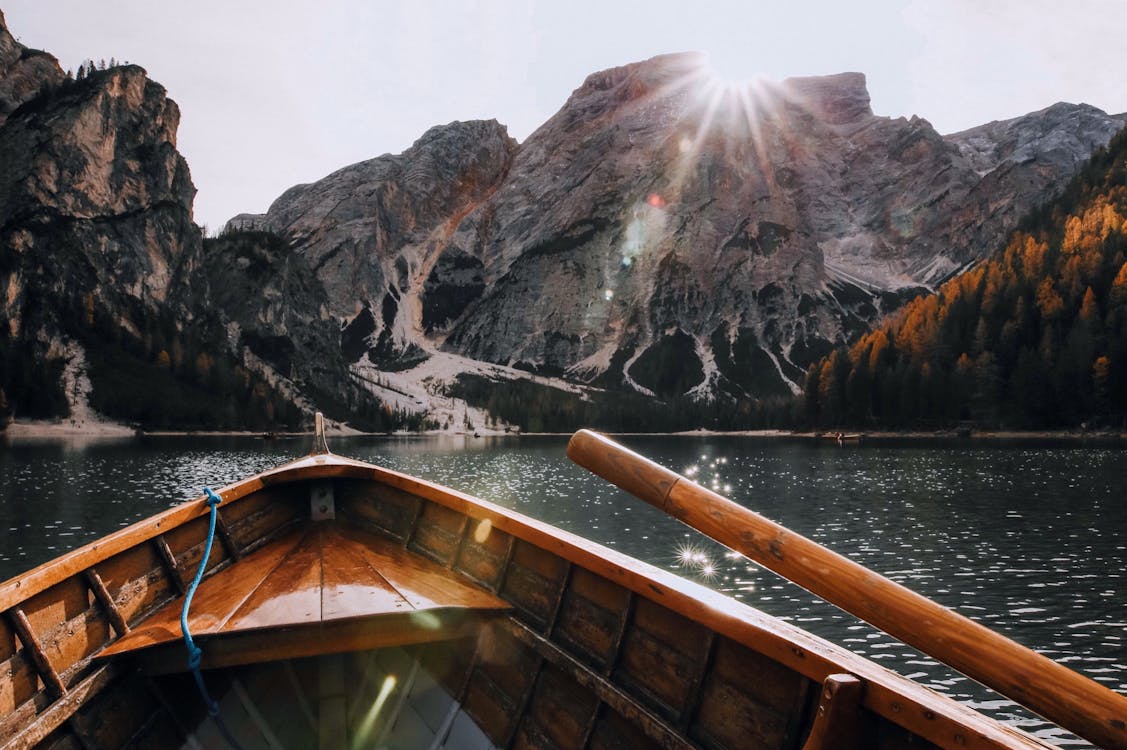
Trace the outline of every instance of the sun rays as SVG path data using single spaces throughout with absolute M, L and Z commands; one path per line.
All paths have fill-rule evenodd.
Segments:
M 619 188 L 636 193 L 624 204 L 613 252 L 607 254 L 598 283 L 586 302 L 585 320 L 590 330 L 610 330 L 627 318 L 629 309 L 652 291 L 645 282 L 658 272 L 651 264 L 661 262 L 673 247 L 675 233 L 692 224 L 710 238 L 717 230 L 698 223 L 710 221 L 704 207 L 717 200 L 731 207 L 746 204 L 750 213 L 756 200 L 779 192 L 775 169 L 790 166 L 786 161 L 806 151 L 792 123 L 818 109 L 794 86 L 757 77 L 737 81 L 722 76 L 704 52 L 662 56 L 624 69 L 588 89 L 588 95 L 599 98 L 592 110 L 601 114 L 587 132 L 634 152 L 634 174 L 622 173 Z M 693 252 L 714 250 L 707 241 L 693 245 Z
M 773 141 L 789 147 L 784 109 L 807 110 L 804 102 L 785 86 L 759 77 L 743 80 L 727 79 L 713 67 L 707 54 L 696 53 L 656 59 L 637 69 L 639 94 L 623 106 L 619 117 L 662 124 L 665 146 L 660 170 L 646 193 L 639 195 L 625 222 L 621 248 L 622 268 L 630 268 L 663 237 L 664 213 L 678 210 L 682 197 L 717 162 L 738 179 L 753 180 L 774 188 Z M 616 291 L 609 289 L 608 302 Z
M 682 124 L 683 131 L 677 143 L 677 158 L 669 181 L 672 188 L 678 192 L 706 151 L 717 151 L 736 167 L 754 168 L 763 173 L 771 173 L 771 165 L 766 146 L 768 134 L 764 126 L 775 118 L 784 100 L 777 87 L 761 77 L 739 80 L 727 78 L 714 68 L 706 56 L 702 56 L 699 64 L 686 81 L 686 95 Z M 751 164 L 740 158 L 749 151 L 752 155 Z

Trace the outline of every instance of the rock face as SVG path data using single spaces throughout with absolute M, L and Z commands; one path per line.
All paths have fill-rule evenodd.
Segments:
M 232 264 L 204 258 L 200 231 L 192 221 L 193 186 L 187 164 L 176 148 L 179 108 L 138 66 L 115 66 L 73 79 L 63 73 L 54 57 L 16 44 L 0 15 L 0 250 L 0 402 L 18 417 L 56 417 L 67 413 L 67 402 L 87 395 L 64 391 L 64 382 L 93 382 L 93 396 L 113 417 L 163 425 L 217 426 L 249 423 L 247 404 L 257 401 L 260 422 L 275 417 L 275 402 L 288 407 L 262 379 L 270 369 L 240 336 L 228 342 L 229 322 L 246 311 L 229 299 L 231 313 L 208 306 L 208 272 Z M 269 294 L 260 289 L 244 298 L 262 307 L 260 318 L 272 315 Z M 308 312 L 296 295 L 287 302 L 297 314 Z M 311 351 L 312 342 L 298 334 L 295 345 Z M 338 388 L 348 380 L 341 367 L 336 368 Z M 270 272 L 285 278 L 284 262 Z M 265 350 L 271 342 L 264 337 L 253 341 Z M 314 322 L 303 329 L 315 333 Z
M 55 58 L 43 52 L 27 48 L 17 42 L 9 32 L 2 11 L 0 11 L 0 125 L 9 114 L 25 102 L 35 98 L 43 90 L 61 84 L 65 77 Z
M 506 174 L 517 144 L 498 123 L 477 121 L 432 128 L 401 156 L 383 156 L 342 169 L 314 184 L 297 186 L 284 193 L 264 216 L 241 215 L 233 220 L 233 226 L 268 230 L 288 238 L 315 273 L 330 301 L 330 314 L 349 323 L 341 335 L 345 353 L 352 362 L 365 356 L 385 367 L 412 361 L 420 356 L 419 341 L 425 324 L 460 313 L 452 301 L 482 289 L 472 273 L 481 263 L 473 257 L 443 256 L 438 274 L 453 280 L 440 288 L 441 300 L 424 309 L 422 292 L 453 232 L 465 214 L 482 205 Z
M 1125 123 L 1089 106 L 1059 104 L 1031 115 L 943 137 L 925 120 L 873 116 L 863 74 L 851 73 L 736 89 L 711 78 L 696 55 L 672 55 L 593 74 L 555 115 L 517 148 L 496 123 L 457 123 L 432 130 L 402 156 L 375 159 L 286 192 L 264 216 L 237 219 L 290 237 L 326 287 L 333 315 L 342 318 L 348 358 L 383 368 L 406 367 L 435 350 L 660 396 L 728 394 L 757 397 L 790 393 L 811 360 L 910 297 L 992 252 L 1021 216 L 1061 188 L 1083 161 Z
M 349 393 L 349 380 L 338 344 L 339 327 L 330 313 L 327 295 L 303 257 L 284 240 L 269 233 L 248 231 L 205 241 L 202 256 L 184 289 L 180 309 L 191 310 L 196 318 L 213 318 L 225 333 L 227 341 L 219 344 L 220 348 L 230 348 L 243 363 L 251 367 L 292 400 L 311 394 L 333 394 L 336 398 Z
M 166 306 L 167 293 L 198 253 L 200 233 L 192 222 L 191 205 L 195 193 L 186 164 L 174 145 L 180 110 L 138 66 L 124 66 L 96 72 L 78 81 L 68 79 L 51 56 L 16 45 L 0 19 L 0 165 L 0 284 L 3 288 L 4 335 L 10 346 L 30 348 L 46 359 L 59 354 L 62 342 L 79 329 L 93 327 L 96 318 L 113 318 L 121 329 L 140 335 L 149 320 Z

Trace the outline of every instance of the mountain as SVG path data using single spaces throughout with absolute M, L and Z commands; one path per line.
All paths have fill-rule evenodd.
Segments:
M 926 120 L 873 116 L 863 75 L 852 73 L 734 89 L 710 78 L 698 55 L 665 56 L 591 75 L 553 118 L 518 146 L 493 122 L 457 123 L 433 129 L 403 155 L 379 157 L 285 192 L 263 216 L 239 215 L 231 225 L 267 230 L 286 238 L 309 260 L 343 325 L 344 350 L 356 371 L 411 368 L 424 358 L 451 355 L 601 387 L 620 388 L 660 398 L 734 396 L 740 399 L 788 395 L 796 390 L 808 365 L 888 312 L 992 252 L 1023 215 L 1052 195 L 1126 122 L 1086 105 L 1058 104 L 1027 116 L 941 137 Z
M 856 424 L 892 427 L 973 424 L 1027 429 L 1123 425 L 1127 417 L 1127 133 L 1123 131 L 1093 157 L 1062 195 L 1029 217 L 998 254 L 917 300 L 846 349 L 840 348 L 810 368 L 805 385 L 807 418 L 825 424 Z
M 1084 105 L 1059 104 L 1024 117 L 942 137 L 924 120 L 873 116 L 863 75 L 851 73 L 736 89 L 711 78 L 698 55 L 669 55 L 591 75 L 543 127 L 519 144 L 495 121 L 457 122 L 433 128 L 402 154 L 380 156 L 285 191 L 265 214 L 235 216 L 219 238 L 204 238 L 192 220 L 194 186 L 175 142 L 179 108 L 138 65 L 84 66 L 72 77 L 49 54 L 17 44 L 0 14 L 0 290 L 0 417 L 58 417 L 86 401 L 98 412 L 147 427 L 296 426 L 315 408 L 368 429 L 432 426 L 479 428 L 493 418 L 555 428 L 570 420 L 623 419 L 657 404 L 677 425 L 703 421 L 706 407 L 732 421 L 766 399 L 791 397 L 812 361 L 864 332 L 873 321 L 989 254 L 1022 217 L 1057 191 L 1125 121 Z
M 0 14 L 0 251 L 0 423 L 9 417 L 42 418 L 69 415 L 76 420 L 101 413 L 149 427 L 244 427 L 296 423 L 306 405 L 291 384 L 271 377 L 242 340 L 228 337 L 229 312 L 209 306 L 207 279 L 217 265 L 205 253 L 200 231 L 191 218 L 195 191 L 186 162 L 175 148 L 180 109 L 138 65 L 83 66 L 78 77 L 63 72 L 53 56 L 17 44 Z M 338 364 L 333 389 L 336 400 L 345 400 L 350 387 L 346 370 Z M 300 345 L 314 352 L 316 343 L 296 336 Z M 257 278 L 254 299 L 267 305 Z M 271 276 L 285 273 L 273 257 Z M 315 332 L 314 322 L 302 327 Z
M 53 57 L 15 43 L 0 15 L 0 193 L 0 283 L 4 287 L 5 387 L 16 404 L 32 415 L 58 411 L 58 372 L 74 354 L 72 328 L 93 328 L 95 315 L 114 316 L 118 326 L 141 337 L 179 280 L 184 260 L 196 253 L 201 235 L 192 222 L 191 205 L 195 193 L 186 164 L 174 147 L 179 110 L 138 66 L 114 67 L 76 81 L 63 72 Z

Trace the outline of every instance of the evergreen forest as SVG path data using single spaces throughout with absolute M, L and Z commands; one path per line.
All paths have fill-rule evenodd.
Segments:
M 935 293 L 918 298 L 848 347 L 840 347 L 810 367 L 805 378 L 802 412 L 815 425 L 931 429 L 960 426 L 1020 429 L 1122 427 L 1127 419 L 1127 239 L 1124 224 L 1127 213 L 1127 131 L 1123 131 L 1091 159 L 1063 193 L 1026 219 L 998 254 L 943 284 Z

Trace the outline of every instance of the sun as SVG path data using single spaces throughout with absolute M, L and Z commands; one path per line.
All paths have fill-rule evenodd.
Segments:
M 804 104 L 790 96 L 784 87 L 753 71 L 748 65 L 717 65 L 713 57 L 705 52 L 687 52 L 654 58 L 641 94 L 630 98 L 628 106 L 631 111 L 655 117 L 668 134 L 661 170 L 629 211 L 620 243 L 621 270 L 629 270 L 649 256 L 647 252 L 660 244 L 681 205 L 681 196 L 715 164 L 723 164 L 737 181 L 746 179 L 776 183 L 771 153 L 781 142 L 784 149 L 791 136 L 786 126 L 786 111 L 791 107 L 805 108 Z M 616 305 L 615 280 L 603 290 L 602 305 Z
M 726 66 L 737 73 L 717 66 L 712 55 L 701 53 L 695 57 L 695 65 L 687 70 L 682 84 L 685 104 L 682 121 L 682 133 L 677 142 L 679 157 L 670 181 L 675 189 L 690 175 L 708 143 L 717 143 L 731 154 L 750 151 L 762 172 L 772 172 L 766 145 L 765 124 L 776 115 L 780 104 L 779 87 L 760 74 L 752 72 L 747 66 Z
M 700 56 L 701 76 L 715 85 L 734 90 L 762 85 L 769 78 L 749 64 L 750 58 L 736 58 L 730 55 L 719 56 L 705 51 Z

